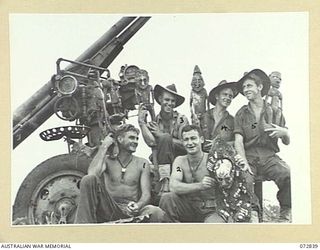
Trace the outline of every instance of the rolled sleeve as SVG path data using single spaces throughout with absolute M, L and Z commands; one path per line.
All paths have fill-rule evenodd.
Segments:
M 183 127 L 186 127 L 184 126 L 189 125 L 189 122 L 186 116 L 184 115 L 180 115 L 178 118 L 177 125 L 178 123 L 177 129 L 178 135 L 177 135 L 179 140 L 180 138 L 181 140 L 181 135 Z

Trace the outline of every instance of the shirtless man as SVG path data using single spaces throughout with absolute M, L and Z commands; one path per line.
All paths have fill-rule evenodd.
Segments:
M 184 156 L 178 156 L 173 163 L 172 172 L 170 179 L 170 193 L 166 193 L 161 196 L 159 207 L 165 211 L 172 222 L 215 222 L 222 223 L 224 222 L 223 218 L 216 213 L 216 200 L 214 187 L 215 183 L 214 179 L 210 177 L 206 165 L 208 154 L 202 151 L 201 145 L 204 140 L 199 127 L 192 125 L 187 125 L 182 130 L 182 138 L 183 144 L 188 154 Z
M 111 135 L 106 136 L 90 165 L 88 170 L 88 174 L 82 178 L 80 186 L 80 200 L 76 216 L 75 223 L 99 223 L 118 220 L 140 215 L 150 215 L 150 222 L 162 222 L 165 217 L 165 213 L 157 207 L 149 205 L 150 195 L 150 170 L 149 163 L 145 159 L 132 155 L 137 150 L 139 130 L 132 125 L 128 124 L 124 124 L 117 130 L 114 140 Z M 107 155 L 108 148 L 114 143 L 116 139 L 119 146 L 119 153 L 116 158 L 112 158 Z

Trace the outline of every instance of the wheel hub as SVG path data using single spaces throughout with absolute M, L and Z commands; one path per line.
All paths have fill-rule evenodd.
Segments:
M 76 209 L 79 201 L 80 189 L 80 182 L 82 175 L 75 172 L 71 173 L 65 173 L 58 173 L 53 176 L 49 176 L 39 184 L 37 189 L 35 191 L 29 207 L 29 216 L 32 224 L 68 224 L 73 223 Z

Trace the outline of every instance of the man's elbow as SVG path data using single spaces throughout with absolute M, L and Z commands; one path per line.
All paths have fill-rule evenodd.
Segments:
M 154 140 L 145 140 L 145 141 L 148 146 L 148 147 L 152 148 L 156 146 L 156 141 Z
M 179 188 L 178 190 L 176 181 L 172 181 L 170 180 L 169 186 L 170 192 L 174 193 L 179 194 Z
M 90 168 L 89 166 L 87 173 L 89 175 L 93 175 L 99 177 L 102 175 L 102 171 L 96 168 Z
M 175 184 L 173 180 L 171 179 L 170 178 L 169 184 L 169 188 L 170 192 L 174 192 L 175 190 Z
M 290 143 L 290 137 L 287 137 L 282 139 L 282 143 L 285 145 L 289 145 Z

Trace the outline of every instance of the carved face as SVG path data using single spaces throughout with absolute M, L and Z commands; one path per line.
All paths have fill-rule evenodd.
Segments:
M 280 86 L 281 80 L 281 76 L 280 74 L 276 72 L 272 72 L 269 77 L 271 82 L 271 86 L 275 88 L 279 88 Z
M 149 83 L 149 79 L 148 72 L 144 70 L 138 70 L 136 74 L 136 80 L 138 84 L 139 87 L 143 89 L 147 87 Z
M 192 79 L 191 86 L 192 86 L 192 90 L 198 92 L 203 89 L 205 84 L 204 83 L 202 76 L 199 74 L 195 74 Z
M 220 187 L 226 189 L 228 189 L 232 187 L 234 176 L 233 178 L 232 166 L 232 162 L 227 159 L 221 159 L 216 162 L 215 171 L 216 176 L 215 176 L 217 181 L 218 181 Z

